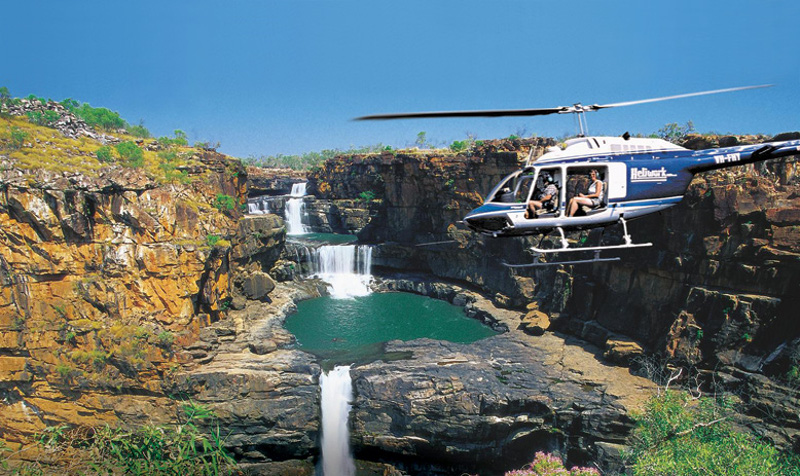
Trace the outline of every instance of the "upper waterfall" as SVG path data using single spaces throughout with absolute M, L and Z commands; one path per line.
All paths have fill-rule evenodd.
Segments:
M 304 212 L 304 205 L 303 198 L 306 194 L 306 182 L 292 184 L 290 198 L 286 201 L 285 210 L 285 216 L 288 235 L 300 235 L 308 233 L 307 227 L 303 224 L 302 219 Z

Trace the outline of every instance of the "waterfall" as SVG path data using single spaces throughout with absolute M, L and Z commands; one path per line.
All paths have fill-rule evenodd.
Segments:
M 269 202 L 270 197 L 266 196 L 263 196 L 248 200 L 248 214 L 267 214 L 271 213 Z
M 304 203 L 302 197 L 306 195 L 306 183 L 296 183 L 292 185 L 290 197 L 286 202 L 285 211 L 287 230 L 287 235 L 302 235 L 308 232 L 302 222 L 302 218 L 304 209 Z
M 290 196 L 295 197 L 302 197 L 306 195 L 306 189 L 307 183 L 305 182 L 301 182 L 303 183 L 294 183 L 292 186 L 291 193 L 290 191 Z
M 320 377 L 322 426 L 322 460 L 323 476 L 353 476 L 355 472 L 355 464 L 350 452 L 348 420 L 352 398 L 352 385 L 349 366 L 338 366 Z
M 369 286 L 372 279 L 371 273 L 372 247 L 364 245 L 346 245 L 334 246 L 326 245 L 316 249 L 312 258 L 312 273 L 329 284 L 330 295 L 334 298 L 344 298 L 367 295 L 371 292 Z

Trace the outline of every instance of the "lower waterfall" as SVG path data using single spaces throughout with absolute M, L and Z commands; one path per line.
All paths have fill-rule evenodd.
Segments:
M 350 375 L 350 366 L 337 366 L 326 374 L 322 374 L 320 378 L 322 425 L 321 451 L 322 457 L 322 476 L 353 476 L 355 472 L 355 465 L 350 450 L 348 421 L 352 398 L 352 383 Z

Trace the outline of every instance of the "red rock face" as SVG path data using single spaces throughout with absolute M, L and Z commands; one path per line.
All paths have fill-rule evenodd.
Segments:
M 110 168 L 93 177 L 36 171 L 25 174 L 8 168 L 0 174 L 0 392 L 5 399 L 0 412 L 0 433 L 7 442 L 21 442 L 51 422 L 90 426 L 122 420 L 134 421 L 144 413 L 163 420 L 174 405 L 160 392 L 164 375 L 193 359 L 182 347 L 195 341 L 201 328 L 224 314 L 223 304 L 232 294 L 229 259 L 230 244 L 211 245 L 207 236 L 234 237 L 239 212 L 216 206 L 217 195 L 230 195 L 236 203 L 246 203 L 246 175 L 239 162 L 212 152 L 197 152 L 189 183 L 158 184 L 138 169 Z M 133 399 L 131 393 L 151 396 Z

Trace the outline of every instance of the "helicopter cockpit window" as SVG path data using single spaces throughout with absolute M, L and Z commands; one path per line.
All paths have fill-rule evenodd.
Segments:
M 519 177 L 517 181 L 518 182 L 515 191 L 515 202 L 522 203 L 526 203 L 530 194 L 534 177 L 532 173 L 524 174 Z
M 521 171 L 517 171 L 507 176 L 492 190 L 488 196 L 487 202 L 511 203 L 515 201 L 515 192 L 517 184 L 516 178 L 521 174 Z

